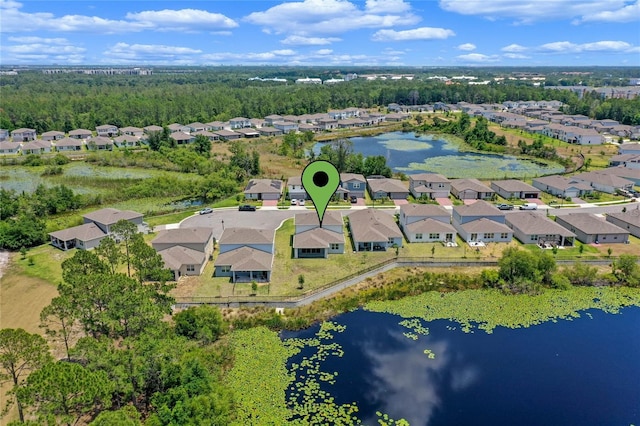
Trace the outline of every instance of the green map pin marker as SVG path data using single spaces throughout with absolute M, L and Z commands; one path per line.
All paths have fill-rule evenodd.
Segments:
M 302 176 L 302 185 L 311 198 L 315 206 L 321 228 L 324 215 L 328 204 L 332 196 L 338 188 L 340 181 L 340 176 L 338 171 L 332 163 L 322 160 L 318 160 L 308 164 L 303 171 Z

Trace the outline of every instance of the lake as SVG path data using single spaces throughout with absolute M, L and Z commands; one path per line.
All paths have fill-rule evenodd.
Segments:
M 616 315 L 594 309 L 581 312 L 580 318 L 545 323 L 521 329 L 495 328 L 491 334 L 477 329 L 470 333 L 463 332 L 459 324 L 446 320 L 423 321 L 413 318 L 411 328 L 418 331 L 418 337 L 407 338 L 407 327 L 399 324 L 403 318 L 392 314 L 358 310 L 338 316 L 332 322 L 345 331 L 318 332 L 320 325 L 297 332 L 283 332 L 283 339 L 298 338 L 320 340 L 320 345 L 306 347 L 290 361 L 289 368 L 297 370 L 297 383 L 315 373 L 321 390 L 314 393 L 324 400 L 335 398 L 335 405 L 354 404 L 358 409 L 354 416 L 367 425 L 377 425 L 379 419 L 404 419 L 412 425 L 629 425 L 640 423 L 640 307 L 626 307 Z M 295 397 L 296 387 L 292 386 L 288 394 Z M 428 329 L 428 333 L 419 333 L 423 327 Z
M 417 135 L 413 132 L 392 132 L 375 136 L 357 137 L 349 138 L 353 143 L 353 150 L 366 156 L 383 155 L 394 172 L 402 172 L 406 174 L 411 174 L 427 172 L 439 173 L 450 178 L 469 178 L 473 177 L 483 179 L 521 178 L 560 173 L 565 170 L 560 164 L 548 165 L 508 155 L 489 154 L 466 152 L 459 152 L 460 144 L 452 141 L 443 139 L 437 135 Z M 318 154 L 323 143 L 317 143 L 312 150 Z

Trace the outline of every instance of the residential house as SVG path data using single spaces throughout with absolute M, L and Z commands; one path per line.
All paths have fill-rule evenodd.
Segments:
M 156 125 L 151 125 L 143 128 L 144 133 L 148 135 L 158 132 L 163 132 L 163 127 Z
M 583 182 L 589 184 L 594 189 L 603 192 L 614 194 L 618 189 L 629 190 L 633 189 L 634 183 L 633 181 L 602 171 L 592 171 L 590 172 L 581 173 L 572 177 L 571 180 L 578 182 Z
M 174 272 L 174 279 L 177 281 L 182 275 L 201 275 L 209 258 L 212 254 L 214 249 L 214 243 L 213 232 L 211 228 L 179 228 L 160 231 L 157 237 L 150 243 L 162 258 L 166 267 Z
M 513 231 L 505 225 L 505 214 L 494 206 L 487 202 L 482 200 L 468 205 L 453 206 L 452 224 L 462 238 L 468 242 L 507 242 L 511 241 L 513 235 Z
M 342 215 L 339 211 L 326 211 L 323 217 L 322 227 L 320 227 L 319 221 L 316 211 L 301 213 L 295 215 L 295 233 L 293 239 L 294 258 L 327 258 L 329 254 L 344 254 L 345 244 Z
M 420 174 L 409 175 L 409 189 L 415 198 L 421 198 L 425 197 L 430 199 L 441 198 L 448 198 L 451 188 L 451 184 L 450 180 L 441 174 L 433 173 L 418 173 Z
M 266 282 L 270 281 L 273 262 L 275 231 L 271 230 L 243 228 L 226 228 L 223 232 L 218 243 L 220 253 L 214 263 L 215 269 L 214 275 L 220 277 L 230 277 L 232 282 Z
M 36 130 L 27 128 L 19 128 L 11 131 L 11 139 L 15 142 L 22 142 L 31 141 L 36 139 Z
M 542 247 L 569 246 L 573 245 L 575 234 L 547 217 L 530 211 L 522 211 L 520 212 L 514 212 L 506 215 L 505 222 L 508 227 L 512 229 L 515 237 L 524 244 L 537 244 Z
M 223 129 L 220 130 L 216 130 L 212 132 L 217 135 L 218 135 L 219 139 L 224 141 L 228 140 L 232 140 L 239 139 L 243 136 L 239 133 L 234 131 Z
M 622 167 L 624 166 L 616 167 L 610 167 L 605 169 L 599 170 L 601 173 L 608 174 L 622 178 L 632 181 L 636 185 L 640 185 L 640 161 L 636 167 Z
M 187 125 L 186 125 L 189 129 L 189 133 L 199 132 L 200 131 L 211 130 L 211 128 L 203 123 L 199 122 L 194 122 Z
M 583 145 L 601 145 L 604 141 L 604 137 L 595 130 L 571 126 L 567 126 L 571 128 L 565 129 L 565 136 L 563 140 L 566 142 L 578 144 Z
M 533 178 L 533 186 L 552 195 L 564 198 L 569 197 L 580 197 L 592 193 L 594 189 L 589 184 L 562 176 L 556 175 Z
M 239 128 L 234 131 L 238 133 L 243 136 L 241 137 L 248 138 L 256 138 L 260 136 L 260 132 L 256 129 L 251 127 L 252 128 Z
M 400 113 L 391 113 L 386 115 L 385 117 L 385 121 L 396 122 L 402 121 L 407 119 L 411 117 L 409 113 L 398 112 Z
M 246 187 L 244 191 L 245 198 L 249 200 L 279 200 L 282 194 L 283 188 L 283 182 L 279 180 L 265 179 L 251 179 Z
M 540 198 L 540 190 L 522 181 L 514 179 L 509 179 L 505 180 L 491 181 L 491 187 L 497 194 L 506 199 L 535 199 Z
M 241 117 L 237 117 L 229 120 L 229 124 L 231 129 L 246 128 L 251 127 L 251 123 L 249 119 L 247 118 Z
M 610 222 L 593 214 L 587 213 L 573 213 L 565 215 L 557 215 L 556 222 L 576 234 L 578 240 L 586 244 L 598 243 L 627 243 L 630 232 Z
M 100 136 L 110 138 L 117 136 L 119 132 L 118 127 L 113 125 L 107 124 L 103 125 L 96 126 L 96 131 L 98 136 Z
M 385 251 L 389 248 L 394 247 L 402 247 L 403 243 L 402 233 L 398 227 L 392 215 L 383 211 L 368 208 L 361 210 L 357 210 L 349 214 L 348 218 L 349 222 L 349 227 L 355 251 Z
M 74 248 L 86 250 L 97 247 L 102 239 L 111 233 L 111 226 L 121 220 L 125 220 L 129 221 L 137 226 L 139 231 L 144 230 L 144 225 L 142 221 L 143 215 L 133 211 L 124 211 L 111 208 L 106 208 L 83 215 L 83 224 L 81 225 L 49 233 L 52 245 L 65 251 Z
M 125 220 L 134 224 L 137 226 L 139 232 L 144 231 L 145 227 L 142 214 L 131 210 L 122 210 L 111 208 L 105 208 L 87 214 L 83 216 L 83 223 L 95 223 L 105 234 L 110 234 L 112 226 L 121 220 Z
M 20 154 L 22 146 L 22 143 L 18 142 L 13 142 L 5 141 L 1 143 L 0 144 L 0 154 L 5 155 L 15 155 Z
M 87 149 L 92 150 L 103 150 L 110 151 L 113 149 L 114 141 L 108 137 L 98 136 L 91 138 L 87 141 Z
M 367 181 L 362 174 L 349 173 L 340 173 L 340 187 L 345 191 L 343 191 L 345 198 L 348 196 L 355 196 L 358 198 L 364 198 L 367 185 Z
M 400 206 L 400 212 L 399 219 L 400 227 L 408 241 L 413 243 L 442 241 L 445 242 L 455 242 L 456 236 L 456 229 L 450 224 L 451 216 L 448 210 L 441 206 L 425 204 L 408 204 Z
M 265 121 L 267 125 L 272 126 L 274 122 L 283 121 L 283 117 L 279 115 L 275 114 L 273 114 L 265 117 L 264 120 Z
M 65 133 L 58 131 L 50 131 L 42 133 L 41 138 L 42 140 L 47 141 L 53 141 L 57 140 L 62 139 L 65 137 Z
M 92 133 L 90 130 L 84 129 L 74 129 L 76 130 L 71 130 L 68 137 L 73 139 L 86 140 L 92 137 Z
M 299 127 L 298 123 L 294 122 L 282 121 L 277 121 L 272 124 L 273 127 L 281 131 L 285 134 L 298 131 L 298 127 Z
M 193 143 L 195 141 L 196 137 L 193 135 L 179 131 L 175 131 L 177 132 L 172 132 L 169 137 L 175 141 L 178 145 Z
M 203 131 L 196 131 L 190 134 L 196 137 L 198 136 L 202 136 L 206 137 L 209 141 L 218 141 L 220 137 L 219 135 L 210 131 L 206 130 L 201 130 Z
M 305 200 L 309 198 L 308 195 L 304 189 L 302 182 L 301 176 L 294 176 L 287 179 L 287 183 L 288 199 L 301 199 Z
M 81 150 L 84 143 L 82 138 L 77 138 L 67 137 L 60 140 L 55 141 L 55 146 L 56 150 L 60 152 L 67 151 L 77 151 Z
M 9 138 L 9 131 L 6 129 L 0 129 L 0 142 L 7 141 Z
M 618 213 L 611 213 L 606 216 L 606 220 L 611 223 L 627 231 L 632 235 L 640 239 L 640 210 L 637 208 L 632 210 L 624 212 Z
M 640 169 L 640 153 L 635 154 L 624 154 L 612 156 L 609 161 L 610 166 L 618 166 L 627 168 L 632 169 Z
M 477 179 L 471 178 L 469 179 L 454 179 L 450 181 L 451 187 L 451 194 L 461 200 L 468 199 L 491 200 L 496 192 L 481 182 Z
M 640 154 L 640 143 L 624 143 L 618 146 L 618 154 Z
M 131 126 L 127 126 L 127 127 L 120 128 L 119 130 L 122 135 L 126 135 L 135 137 L 137 139 L 141 138 L 144 134 L 145 130 L 141 128 Z M 162 129 L 159 130 L 162 131 Z
M 90 222 L 77 226 L 49 233 L 50 239 L 53 246 L 65 251 L 75 248 L 86 250 L 95 248 L 99 245 L 101 240 L 108 235 L 99 227 L 94 223 Z
M 139 141 L 140 140 L 136 137 L 129 134 L 124 134 L 122 135 L 117 137 L 112 141 L 116 144 L 115 145 L 121 148 L 130 147 L 134 147 L 138 145 Z
M 338 128 L 338 120 L 336 120 L 328 117 L 326 118 L 322 118 L 317 120 L 317 124 L 321 130 L 332 130 Z
M 52 150 L 52 145 L 51 141 L 43 140 L 37 140 L 37 139 L 30 142 L 24 143 L 22 147 L 22 154 L 33 154 L 50 153 Z
M 252 118 L 250 119 L 251 127 L 254 128 L 258 129 L 266 125 L 266 121 L 262 119 L 256 118 Z
M 284 133 L 280 130 L 273 127 L 262 127 L 258 129 L 261 135 L 264 136 L 278 136 L 283 134 Z
M 177 123 L 173 123 L 168 126 L 168 127 L 171 133 L 181 132 L 183 133 L 187 133 L 187 135 L 190 131 L 190 127 Z
M 407 199 L 409 192 L 405 184 L 400 179 L 386 178 L 375 178 L 369 177 L 367 180 L 367 184 L 370 195 L 372 199 L 381 199 L 385 198 L 394 199 Z

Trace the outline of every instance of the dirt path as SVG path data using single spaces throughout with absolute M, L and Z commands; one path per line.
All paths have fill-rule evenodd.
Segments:
M 0 250 L 0 277 L 1 279 L 4 274 L 5 268 L 6 268 L 9 262 L 9 252 L 2 250 Z

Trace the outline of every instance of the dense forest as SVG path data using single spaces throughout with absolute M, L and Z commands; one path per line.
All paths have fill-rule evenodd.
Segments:
M 411 104 L 471 102 L 476 103 L 494 103 L 509 100 L 559 100 L 568 104 L 568 111 L 599 117 L 603 115 L 627 124 L 640 124 L 640 100 L 602 99 L 590 97 L 580 100 L 575 94 L 568 91 L 547 89 L 522 82 L 482 85 L 453 84 L 449 85 L 433 80 L 420 80 L 367 81 L 360 79 L 332 86 L 300 85 L 247 80 L 244 75 L 229 71 L 204 71 L 191 73 L 157 73 L 151 76 L 107 76 L 72 74 L 47 75 L 34 72 L 21 73 L 15 76 L 1 76 L 0 127 L 11 130 L 22 127 L 35 128 L 39 133 L 51 130 L 68 131 L 77 128 L 93 129 L 98 125 L 109 123 L 120 127 L 129 126 L 166 125 L 175 122 L 186 124 L 195 121 L 208 122 L 217 120 L 224 121 L 237 116 L 252 118 L 264 117 L 271 114 L 299 114 L 325 112 L 329 110 L 350 107 L 370 108 L 385 107 L 390 103 Z

